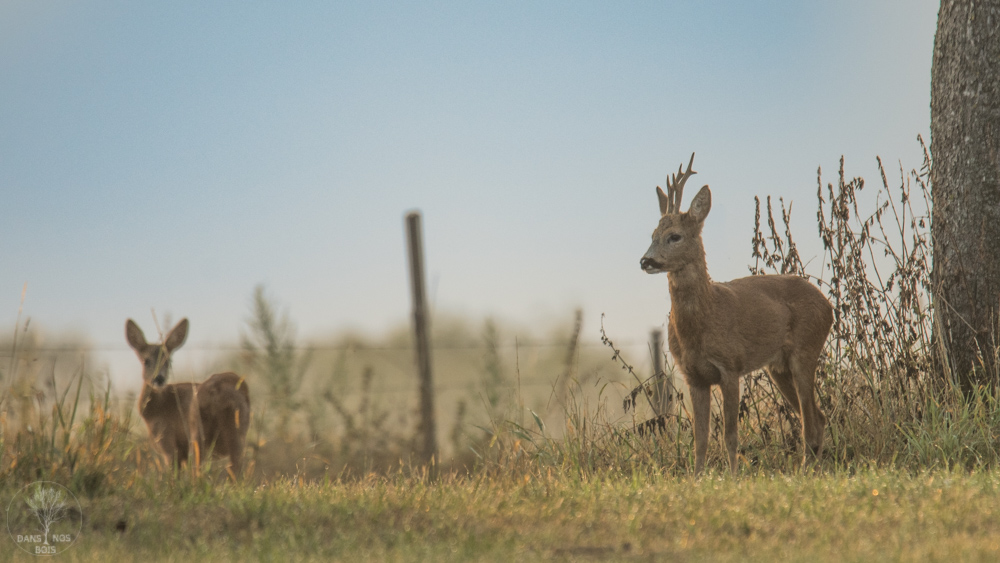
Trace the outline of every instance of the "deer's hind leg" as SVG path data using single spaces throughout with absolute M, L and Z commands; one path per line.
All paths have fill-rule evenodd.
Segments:
M 224 438 L 227 442 L 226 447 L 230 460 L 230 464 L 234 478 L 239 478 L 242 471 L 242 463 L 245 446 L 245 433 L 234 431 Z
M 216 400 L 212 405 L 210 412 L 205 412 L 202 418 L 211 418 L 214 429 L 213 439 L 216 456 L 228 458 L 233 477 L 238 479 L 241 473 L 246 434 L 249 426 L 250 408 L 246 397 L 235 389 L 229 388 L 223 388 L 218 391 Z
M 815 396 L 815 373 L 818 361 L 818 353 L 813 354 L 808 351 L 800 351 L 791 355 L 789 362 L 789 367 L 793 376 L 792 380 L 798 397 L 803 428 L 803 438 L 806 446 L 805 459 L 809 459 L 809 454 L 818 459 L 822 452 L 822 445 L 826 423 L 826 418 L 818 406 Z
M 245 439 L 249 423 L 249 406 L 240 401 L 237 395 L 232 402 L 229 408 L 225 409 L 225 420 L 218 438 L 220 454 L 229 456 L 233 476 L 238 479 L 241 474 L 243 457 L 245 448 Z
M 792 373 L 784 363 L 777 363 L 770 366 L 766 370 L 771 380 L 776 386 L 787 404 L 796 414 L 801 414 L 799 399 L 797 390 L 794 382 Z
M 809 457 L 818 458 L 820 454 L 826 420 L 815 401 L 814 378 L 815 363 L 797 361 L 794 356 L 786 362 L 782 361 L 768 366 L 767 371 L 788 405 L 801 419 L 801 433 L 805 450 L 803 462 L 808 461 Z M 811 365 L 813 369 L 807 369 L 806 365 Z

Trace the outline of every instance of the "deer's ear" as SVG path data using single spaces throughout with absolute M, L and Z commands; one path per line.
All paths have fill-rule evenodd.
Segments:
M 704 185 L 691 202 L 688 212 L 690 216 L 699 222 L 703 222 L 707 216 L 711 208 L 711 193 L 708 185 Z
M 180 347 L 185 341 L 187 336 L 189 325 L 188 319 L 184 318 L 173 328 L 164 340 L 164 345 L 170 352 Z
M 147 346 L 147 342 L 142 331 L 132 319 L 128 319 L 125 328 L 126 339 L 131 348 L 137 351 L 144 350 Z
M 669 209 L 669 198 L 662 190 L 658 185 L 656 189 L 657 193 L 658 199 L 661 216 L 666 215 Z

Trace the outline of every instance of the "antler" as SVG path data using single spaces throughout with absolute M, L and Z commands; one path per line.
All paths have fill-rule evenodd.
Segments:
M 695 153 L 693 152 L 686 172 L 683 172 L 682 166 L 679 166 L 678 172 L 667 179 L 668 213 L 676 214 L 681 213 L 680 207 L 684 184 L 690 176 L 698 172 L 691 170 L 693 163 Z

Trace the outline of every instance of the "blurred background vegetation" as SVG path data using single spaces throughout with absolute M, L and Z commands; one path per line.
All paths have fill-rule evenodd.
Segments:
M 389 472 L 418 465 L 414 457 L 418 438 L 417 381 L 410 327 L 406 324 L 375 338 L 347 332 L 319 342 L 299 340 L 291 313 L 263 286 L 257 286 L 251 296 L 238 347 L 210 350 L 204 375 L 229 370 L 245 375 L 251 390 L 253 410 L 248 442 L 249 478 L 266 480 L 288 475 L 306 479 L 346 477 Z M 561 433 L 567 401 L 583 395 L 598 395 L 597 384 L 613 383 L 620 391 L 633 384 L 602 347 L 578 345 L 584 313 L 570 311 L 566 320 L 539 334 L 506 326 L 494 319 L 475 320 L 442 314 L 433 318 L 432 333 L 440 468 L 471 471 L 504 443 L 497 438 L 511 429 L 509 421 L 537 420 Z M 4 433 L 0 474 L 9 476 L 35 464 L 44 465 L 39 474 L 66 473 L 66 478 L 79 469 L 68 453 L 81 446 L 81 428 L 97 423 L 116 433 L 112 444 L 89 444 L 90 448 L 104 449 L 100 459 L 117 456 L 116 470 L 145 466 L 168 471 L 152 446 L 135 406 L 136 390 L 114 388 L 106 366 L 95 365 L 95 347 L 80 335 L 51 335 L 24 316 L 16 331 L 0 338 L 0 415 Z M 157 323 L 161 328 L 171 326 L 170 318 Z M 174 355 L 183 358 L 184 347 Z M 187 380 L 174 374 L 173 381 Z

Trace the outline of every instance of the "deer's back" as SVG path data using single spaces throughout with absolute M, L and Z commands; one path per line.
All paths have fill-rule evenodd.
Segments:
M 226 372 L 224 373 L 218 373 L 213 375 L 199 386 L 199 400 L 202 396 L 209 397 L 231 397 L 237 401 L 244 401 L 249 407 L 250 399 L 248 385 L 243 377 L 233 372 Z M 242 400 L 238 398 L 242 396 Z
M 832 308 L 820 290 L 801 277 L 790 275 L 775 276 L 752 276 L 712 285 L 710 312 L 688 331 L 700 333 L 700 352 L 691 358 L 694 370 L 705 373 L 705 380 L 715 380 L 716 376 L 710 366 L 723 369 L 729 373 L 742 374 L 780 361 L 794 350 L 804 348 L 821 348 L 832 323 Z M 685 327 L 677 326 L 676 330 L 683 334 Z
M 833 320 L 832 307 L 820 289 L 804 278 L 794 275 L 766 275 L 741 278 L 717 285 L 728 287 L 746 310 L 780 319 L 784 324 L 783 331 L 798 334 L 816 334 L 820 345 L 825 340 Z

